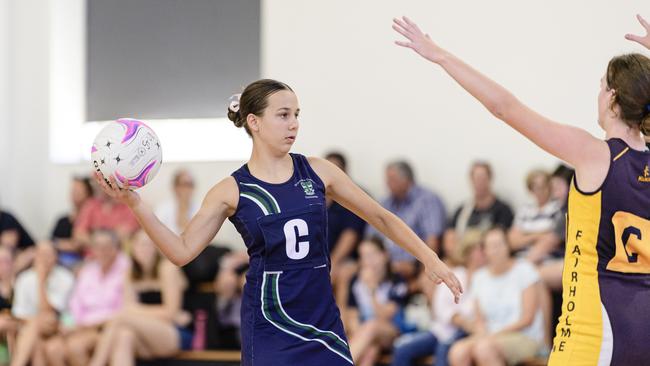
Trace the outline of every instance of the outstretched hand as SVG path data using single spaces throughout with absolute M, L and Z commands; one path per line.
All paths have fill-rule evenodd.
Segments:
M 112 198 L 117 200 L 131 207 L 135 206 L 140 202 L 140 198 L 138 194 L 130 189 L 127 182 L 124 188 L 119 188 L 116 181 L 113 176 L 108 177 L 108 183 L 101 172 L 95 172 L 94 175 L 96 181 L 104 192 L 105 193 Z
M 431 264 L 425 264 L 425 272 L 428 278 L 432 279 L 437 285 L 444 283 L 450 289 L 454 296 L 455 303 L 458 303 L 461 295 L 463 291 L 462 286 L 459 280 L 444 262 L 443 262 L 436 256 Z
M 624 37 L 628 40 L 639 43 L 646 48 L 650 50 L 650 25 L 641 15 L 637 14 L 637 18 L 641 25 L 642 25 L 646 32 L 645 36 L 641 36 L 627 33 Z
M 395 41 L 396 44 L 403 47 L 412 49 L 421 56 L 430 61 L 437 63 L 440 61 L 444 51 L 432 41 L 429 35 L 422 32 L 415 22 L 404 16 L 400 19 L 398 18 L 394 18 L 392 28 L 405 37 L 409 41 Z

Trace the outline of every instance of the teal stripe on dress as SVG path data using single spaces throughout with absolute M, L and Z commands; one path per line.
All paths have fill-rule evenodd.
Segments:
M 240 185 L 244 186 L 248 192 L 253 192 L 257 195 L 264 198 L 265 201 L 271 209 L 268 211 L 274 213 L 280 213 L 281 211 L 279 205 L 277 201 L 267 190 L 260 186 L 256 184 L 240 183 Z
M 247 198 L 257 204 L 262 210 L 265 215 L 268 215 L 274 213 L 271 206 L 269 206 L 269 204 L 264 198 L 253 192 L 242 192 L 239 196 Z
M 265 272 L 262 287 L 262 310 L 266 319 L 279 329 L 283 331 L 306 341 L 316 341 L 324 345 L 330 350 L 343 358 L 353 364 L 347 343 L 334 332 L 321 330 L 312 325 L 301 323 L 291 318 L 283 309 L 279 295 L 279 280 L 280 272 Z M 274 319 L 278 314 L 280 319 Z

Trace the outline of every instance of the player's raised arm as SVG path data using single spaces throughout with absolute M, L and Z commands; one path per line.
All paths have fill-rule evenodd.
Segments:
M 405 17 L 400 19 L 394 19 L 393 29 L 405 37 L 407 41 L 396 41 L 397 45 L 411 49 L 424 58 L 439 65 L 467 91 L 486 107 L 492 114 L 509 125 L 546 151 L 572 165 L 580 170 L 586 166 L 593 165 L 594 161 L 607 162 L 609 158 L 608 146 L 602 141 L 581 129 L 556 122 L 545 117 L 526 106 L 505 88 L 465 63 L 457 57 L 437 45 L 428 34 L 424 34 L 414 22 Z

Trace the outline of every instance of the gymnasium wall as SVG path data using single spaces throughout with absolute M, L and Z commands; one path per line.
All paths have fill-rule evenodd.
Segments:
M 517 206 L 527 199 L 522 178 L 531 167 L 553 167 L 557 161 L 491 117 L 485 110 L 436 67 L 391 43 L 398 38 L 390 28 L 392 16 L 407 14 L 417 21 L 436 41 L 509 88 L 532 107 L 554 119 L 584 128 L 598 136 L 596 101 L 600 80 L 610 56 L 641 49 L 623 39 L 625 32 L 641 32 L 634 16 L 638 11 L 650 16 L 647 0 L 612 1 L 537 1 L 496 0 L 488 2 L 464 1 L 331 1 L 263 0 L 262 5 L 262 75 L 286 81 L 295 89 L 301 101 L 301 133 L 293 151 L 316 156 L 336 147 L 349 155 L 351 176 L 378 198 L 384 195 L 383 169 L 387 161 L 401 157 L 413 162 L 418 180 L 441 194 L 450 211 L 470 192 L 466 179 L 468 164 L 477 157 L 494 163 L 497 192 Z M 56 216 L 67 210 L 69 175 L 87 171 L 87 165 L 54 165 L 48 159 L 49 2 L 45 0 L 0 0 L 0 129 L 0 204 L 14 212 L 37 238 L 48 235 Z M 197 178 L 197 200 L 213 185 L 243 162 L 187 163 Z M 142 191 L 146 201 L 156 202 L 169 196 L 171 175 L 179 164 L 164 164 L 154 183 Z M 229 222 L 218 240 L 239 245 L 240 240 Z
M 6 163 L 7 159 L 5 157 L 8 151 L 8 139 L 10 132 L 8 122 L 9 113 L 8 108 L 8 90 L 9 86 L 8 73 L 8 29 L 8 3 L 4 0 L 0 2 L 0 177 L 6 177 L 5 173 L 9 171 Z M 0 204 L 2 204 L 3 192 L 5 192 L 6 182 L 0 183 Z
M 4 66 L 4 93 L 0 93 L 4 97 L 1 103 L 5 106 L 0 113 L 2 117 L 0 136 L 1 167 L 0 199 L 1 205 L 16 213 L 31 233 L 37 236 L 49 234 L 53 212 L 61 211 L 66 201 L 61 191 L 66 183 L 49 181 L 51 172 L 57 172 L 60 168 L 49 163 L 47 146 L 48 128 L 48 11 L 47 1 L 29 0 L 1 0 L 0 13 L 4 12 L 1 26 L 7 36 L 0 51 Z M 58 197 L 64 201 L 50 201 L 49 197 Z

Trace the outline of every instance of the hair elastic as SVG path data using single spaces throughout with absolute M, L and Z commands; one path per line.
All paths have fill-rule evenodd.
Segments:
M 231 112 L 236 113 L 239 111 L 240 106 L 239 102 L 240 100 L 241 94 L 233 94 L 229 99 L 229 106 L 228 108 Z

